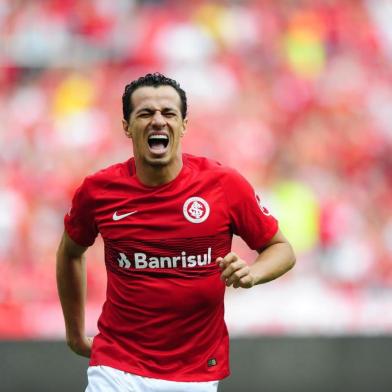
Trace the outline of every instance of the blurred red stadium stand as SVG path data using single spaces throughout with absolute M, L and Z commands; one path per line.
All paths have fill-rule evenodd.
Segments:
M 294 243 L 298 257 L 297 267 L 282 281 L 244 293 L 229 291 L 227 313 L 230 328 L 236 333 L 391 333 L 392 260 L 392 37 L 388 25 L 392 19 L 392 8 L 384 1 L 239 1 L 145 2 L 127 1 L 105 2 L 86 0 L 18 1 L 4 0 L 0 8 L 0 118 L 0 337 L 46 337 L 63 336 L 63 325 L 55 287 L 55 252 L 62 230 L 62 217 L 67 210 L 74 190 L 85 175 L 117 161 L 127 159 L 133 149 L 121 130 L 121 97 L 125 84 L 141 74 L 157 70 L 177 79 L 189 93 L 190 121 L 184 148 L 187 152 L 208 156 L 239 169 L 262 194 L 271 210 L 281 221 L 283 230 Z M 89 252 L 89 292 L 88 327 L 92 331 L 104 297 L 105 276 L 101 242 Z M 244 304 L 262 303 L 266 311 L 254 316 Z M 240 241 L 235 248 L 244 255 L 250 254 Z

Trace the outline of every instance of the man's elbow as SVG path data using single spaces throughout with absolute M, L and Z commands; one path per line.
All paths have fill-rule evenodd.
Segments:
M 293 248 L 290 243 L 287 242 L 286 244 L 288 249 L 288 254 L 287 261 L 288 259 L 287 266 L 287 271 L 291 270 L 295 265 L 296 263 L 296 256 L 294 251 Z

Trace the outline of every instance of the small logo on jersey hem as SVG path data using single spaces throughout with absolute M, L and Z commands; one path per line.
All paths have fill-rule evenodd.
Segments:
M 116 210 L 114 213 L 112 218 L 115 222 L 116 221 L 120 220 L 126 217 L 136 213 L 137 212 L 136 210 L 128 213 L 118 215 Z
M 217 364 L 217 362 L 216 358 L 210 358 L 209 360 L 208 358 L 207 365 L 209 367 L 216 366 Z
M 184 216 L 189 222 L 194 223 L 201 223 L 205 221 L 208 217 L 210 213 L 210 209 L 209 205 L 206 200 L 200 197 L 191 197 L 184 202 L 183 208 L 183 212 Z

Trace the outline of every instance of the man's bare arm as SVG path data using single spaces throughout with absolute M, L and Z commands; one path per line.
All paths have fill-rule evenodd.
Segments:
M 259 250 L 259 254 L 253 263 L 249 265 L 232 251 L 224 257 L 217 258 L 217 261 L 222 270 L 221 276 L 228 286 L 247 288 L 253 287 L 255 285 L 268 282 L 284 274 L 294 266 L 295 262 L 295 255 L 291 246 L 287 240 L 279 230 L 275 236 L 271 239 L 263 249 Z
M 85 312 L 86 290 L 86 268 L 84 252 L 88 249 L 75 243 L 65 231 L 62 238 L 57 253 L 57 265 L 56 270 L 58 291 L 64 316 L 66 332 L 66 338 L 68 346 L 76 353 L 86 357 L 90 357 L 91 351 L 92 339 L 85 336 Z

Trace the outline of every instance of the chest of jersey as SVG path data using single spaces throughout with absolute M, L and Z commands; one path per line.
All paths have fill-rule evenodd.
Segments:
M 97 198 L 96 211 L 96 223 L 105 243 L 106 262 L 109 269 L 124 272 L 154 270 L 167 270 L 203 272 L 210 271 L 216 257 L 226 255 L 231 246 L 231 232 L 229 214 L 226 207 L 225 195 L 217 182 L 209 178 L 200 181 L 196 176 L 188 175 L 167 186 L 147 189 L 126 181 L 113 183 Z
M 189 176 L 171 186 L 147 189 L 133 186 L 132 182 L 112 183 L 100 196 L 97 201 L 95 218 L 98 229 L 104 240 L 126 240 L 133 239 L 142 240 L 189 238 L 211 236 L 230 232 L 229 212 L 226 207 L 225 197 L 219 184 L 207 178 L 203 182 Z

